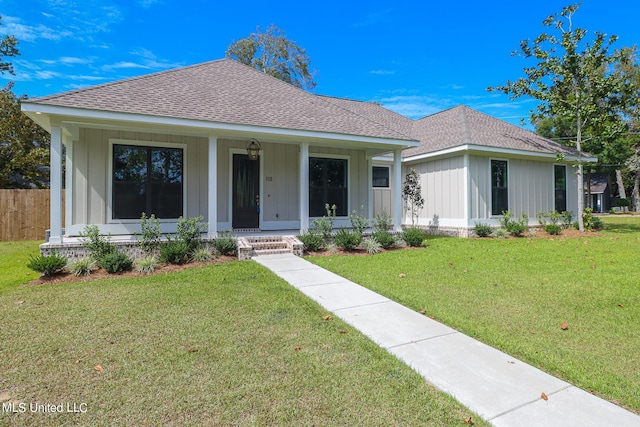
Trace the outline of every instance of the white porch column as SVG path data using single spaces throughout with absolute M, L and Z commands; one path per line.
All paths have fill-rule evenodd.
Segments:
M 208 237 L 213 238 L 217 237 L 217 203 L 218 199 L 217 194 L 217 137 L 209 135 L 208 152 Z
M 367 184 L 368 188 L 367 192 L 368 202 L 367 207 L 368 205 L 368 217 L 372 222 L 373 218 L 373 211 L 374 213 L 373 204 L 373 185 L 372 181 L 373 179 L 372 175 L 373 159 L 368 157 L 367 164 L 368 169 L 367 176 Z
M 64 131 L 62 136 L 65 149 L 65 171 L 64 175 L 65 179 L 65 218 L 64 222 L 66 231 L 73 225 L 73 221 L 74 181 L 75 173 L 74 169 L 73 156 L 74 143 L 80 140 L 80 133 L 79 126 L 73 125 L 65 125 L 64 130 L 69 134 L 66 137 Z
M 401 161 L 402 153 L 402 149 L 394 149 L 393 186 L 393 193 L 392 191 L 393 199 L 392 201 L 393 205 L 393 225 L 394 231 L 401 231 L 402 219 L 402 183 Z
M 68 229 L 72 224 L 73 188 L 73 149 L 74 139 L 68 139 L 65 143 L 65 181 L 65 228 Z
M 50 232 L 49 243 L 62 243 L 62 202 L 61 198 L 62 192 L 62 127 L 58 124 L 53 124 L 51 130 L 50 153 Z
M 300 199 L 300 232 L 302 233 L 309 228 L 309 143 L 303 142 L 300 148 L 300 189 L 299 197 Z

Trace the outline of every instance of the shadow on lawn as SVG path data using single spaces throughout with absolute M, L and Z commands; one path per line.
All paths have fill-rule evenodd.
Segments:
M 620 223 L 621 224 L 613 223 L 605 223 L 605 227 L 604 230 L 608 232 L 615 233 L 625 233 L 623 234 L 632 233 L 640 233 L 640 224 L 627 224 L 629 223 L 624 224 Z

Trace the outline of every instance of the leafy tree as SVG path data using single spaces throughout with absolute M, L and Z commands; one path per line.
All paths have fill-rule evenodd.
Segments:
M 402 195 L 404 199 L 406 209 L 409 210 L 411 216 L 412 226 L 415 226 L 418 218 L 420 210 L 424 205 L 424 199 L 422 195 L 419 175 L 417 173 L 414 168 L 411 168 L 409 173 L 406 176 L 403 185 Z
M 49 180 L 49 171 L 47 166 L 49 161 L 49 138 L 48 133 L 38 126 L 34 122 L 21 112 L 20 104 L 27 96 L 17 97 L 13 92 L 13 83 L 11 82 L 0 90 L 0 188 L 13 188 L 46 187 Z M 6 58 L 20 55 L 17 46 L 18 42 L 14 36 L 6 35 L 0 42 L 0 73 L 8 72 L 14 74 L 13 64 L 5 60 Z
M 48 133 L 34 122 L 21 111 L 20 104 L 27 96 L 18 97 L 12 92 L 13 84 L 12 82 L 0 90 L 0 188 L 28 188 L 33 187 L 44 188 L 48 186 L 49 178 L 49 147 L 50 141 Z
M 603 129 L 610 119 L 611 115 L 616 113 L 624 101 L 623 90 L 623 82 L 611 69 L 619 56 L 609 52 L 611 45 L 616 41 L 617 37 L 595 32 L 592 40 L 586 40 L 587 30 L 573 27 L 572 17 L 580 5 L 570 5 L 563 8 L 561 12 L 550 16 L 543 21 L 543 26 L 555 29 L 559 35 L 544 32 L 532 41 L 524 40 L 520 42 L 520 51 L 515 51 L 512 55 L 520 54 L 526 58 L 536 60 L 536 65 L 524 69 L 525 76 L 501 86 L 488 88 L 510 94 L 512 99 L 524 96 L 529 96 L 541 101 L 531 114 L 532 122 L 536 122 L 548 117 L 555 117 L 563 121 L 572 120 L 575 124 L 575 147 L 581 154 L 583 149 L 583 130 L 591 128 L 596 129 Z M 582 215 L 584 211 L 583 184 L 583 162 L 579 154 L 577 175 L 578 187 L 578 219 L 580 232 L 585 230 Z M 620 121 L 614 121 L 615 126 L 608 129 L 609 134 L 613 135 L 624 130 Z
M 303 89 L 312 89 L 316 86 L 310 66 L 310 61 L 305 50 L 294 42 L 288 39 L 282 30 L 272 24 L 263 34 L 258 26 L 256 32 L 251 34 L 246 38 L 234 41 L 230 44 L 226 52 L 226 56 L 257 69 L 267 74 Z
M 20 55 L 19 51 L 16 46 L 17 46 L 18 42 L 13 35 L 7 35 L 2 39 L 0 41 L 0 73 L 3 74 L 7 72 L 14 75 L 13 63 L 9 62 L 3 60 L 8 57 L 12 57 Z M 0 26 L 2 25 L 1 21 L 2 17 L 0 15 Z
M 616 65 L 616 72 L 625 82 L 626 96 L 629 102 L 625 103 L 624 114 L 628 124 L 628 133 L 625 138 L 631 150 L 631 154 L 626 161 L 626 165 L 633 178 L 632 199 L 633 210 L 640 211 L 640 66 L 638 62 L 638 54 L 635 46 L 632 48 L 623 48 L 620 52 L 621 59 Z

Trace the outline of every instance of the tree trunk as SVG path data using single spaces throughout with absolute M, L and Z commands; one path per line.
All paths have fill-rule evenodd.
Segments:
M 632 198 L 633 210 L 636 212 L 640 212 L 640 169 L 639 171 L 635 171 L 634 184 L 632 194 Z
M 577 124 L 576 147 L 578 151 L 578 161 L 577 184 L 578 197 L 577 204 L 577 213 L 579 229 L 580 232 L 584 232 L 584 221 L 583 217 L 584 209 L 584 192 L 583 169 L 583 162 L 581 156 L 581 137 L 582 127 L 580 109 L 579 107 L 577 110 Z M 579 93 L 578 95 L 578 101 L 579 99 Z
M 618 187 L 618 195 L 620 199 L 626 199 L 626 193 L 622 176 L 621 170 L 617 169 L 615 171 L 617 187 Z M 628 210 L 627 206 L 623 206 L 622 209 L 624 213 Z

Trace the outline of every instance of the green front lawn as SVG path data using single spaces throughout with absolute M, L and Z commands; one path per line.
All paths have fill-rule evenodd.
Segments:
M 154 276 L 37 286 L 18 285 L 27 277 L 24 254 L 38 251 L 35 243 L 19 245 L 1 243 L 0 265 L 4 274 L 0 279 L 0 317 L 3 323 L 0 332 L 0 404 L 14 403 L 17 411 L 25 404 L 26 413 L 0 413 L 0 425 L 317 425 L 465 425 L 464 419 L 471 416 L 477 425 L 487 425 L 452 399 L 427 384 L 423 378 L 336 317 L 325 321 L 326 311 L 255 262 L 232 262 Z M 86 413 L 30 413 L 29 404 L 60 405 Z M 21 262 L 9 275 L 4 268 L 20 258 Z
M 31 280 L 38 277 L 39 274 L 28 269 L 26 266 L 29 261 L 29 255 L 38 255 L 40 241 L 29 241 L 23 242 L 20 241 L 16 242 L 0 242 L 0 293 L 5 290 L 14 288 L 17 285 L 27 283 Z
M 587 390 L 640 413 L 640 218 L 606 218 L 607 230 L 599 237 L 569 238 L 470 239 L 432 238 L 428 248 L 388 252 L 372 256 L 336 256 L 309 258 L 313 262 L 416 310 L 426 310 L 426 314 L 460 331 Z M 567 323 L 567 330 L 562 330 L 563 323 Z

